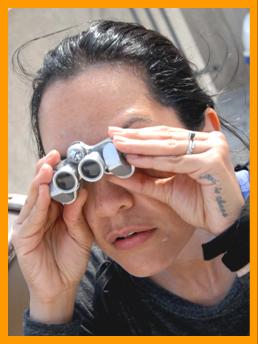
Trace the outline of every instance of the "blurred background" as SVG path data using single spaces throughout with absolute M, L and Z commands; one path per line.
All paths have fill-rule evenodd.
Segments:
M 25 81 L 14 72 L 12 66 L 12 56 L 15 50 L 27 41 L 76 25 L 79 27 L 40 39 L 35 40 L 23 50 L 21 57 L 23 64 L 29 72 L 34 73 L 40 68 L 44 54 L 66 36 L 74 34 L 86 28 L 90 21 L 100 19 L 111 19 L 141 23 L 148 28 L 156 30 L 170 38 L 173 42 L 194 65 L 194 69 L 199 82 L 208 93 L 214 96 L 219 114 L 229 121 L 241 131 L 243 136 L 249 137 L 249 32 L 248 9 L 214 9 L 142 8 L 113 8 L 46 8 L 40 9 L 20 8 L 9 11 L 9 167 L 9 193 L 26 194 L 35 169 L 37 154 L 30 127 L 29 103 L 32 92 L 30 81 Z M 22 276 L 9 238 L 9 287 L 8 291 L 9 307 L 9 335 L 22 335 L 22 321 L 24 308 L 28 306 L 28 291 Z M 234 164 L 248 162 L 248 152 L 234 136 L 225 132 L 229 140 Z M 20 195 L 9 195 L 9 231 L 19 212 L 20 205 L 25 201 Z
M 98 19 L 109 19 L 138 22 L 149 28 L 157 30 L 172 40 L 195 65 L 199 81 L 216 100 L 218 113 L 228 120 L 245 134 L 249 136 L 249 78 L 248 49 L 243 46 L 243 23 L 249 9 L 204 9 L 124 8 L 46 8 L 40 9 L 21 8 L 9 10 L 9 169 L 9 193 L 27 193 L 28 187 L 34 172 L 34 166 L 37 159 L 35 145 L 33 141 L 29 121 L 29 102 L 31 94 L 30 82 L 22 81 L 12 69 L 11 58 L 15 50 L 24 43 L 37 37 L 75 25 L 81 25 L 76 28 L 44 38 L 36 40 L 25 49 L 22 54 L 22 60 L 28 70 L 34 73 L 41 65 L 43 56 L 50 48 L 54 46 L 65 36 L 74 34 L 86 28 L 90 21 Z M 235 163 L 248 161 L 248 153 L 232 135 L 228 135 L 232 150 L 232 155 Z M 246 30 L 250 28 L 246 25 Z

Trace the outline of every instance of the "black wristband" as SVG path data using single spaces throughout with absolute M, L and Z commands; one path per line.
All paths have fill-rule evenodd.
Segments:
M 238 220 L 226 230 L 211 241 L 206 243 L 202 245 L 204 260 L 210 260 L 220 255 L 221 254 L 225 253 L 222 258 L 222 262 L 232 271 L 236 271 L 240 269 L 249 263 L 249 221 L 249 216 L 248 212 L 249 204 L 249 199 L 245 205 Z

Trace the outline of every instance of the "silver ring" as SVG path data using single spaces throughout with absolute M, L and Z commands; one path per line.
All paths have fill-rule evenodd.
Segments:
M 192 131 L 189 131 L 188 138 L 189 140 L 187 149 L 186 154 L 188 155 L 193 153 L 193 150 L 195 146 L 195 142 L 194 140 L 196 133 Z

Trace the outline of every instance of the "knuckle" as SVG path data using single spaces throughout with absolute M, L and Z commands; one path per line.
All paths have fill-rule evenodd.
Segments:
M 220 157 L 224 158 L 225 157 L 228 155 L 230 150 L 229 145 L 226 138 L 224 134 L 220 132 L 212 132 L 210 137 L 211 143 L 213 147 L 213 155 L 216 159 Z
M 220 145 L 227 145 L 227 140 L 224 134 L 220 131 L 214 131 L 210 133 L 210 138 L 212 143 L 219 146 Z
M 45 160 L 45 157 L 44 157 L 39 160 L 38 161 L 36 164 L 35 170 L 37 174 L 43 164 Z

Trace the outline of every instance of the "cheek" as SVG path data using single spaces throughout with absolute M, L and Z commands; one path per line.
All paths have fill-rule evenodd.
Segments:
M 165 246 L 170 248 L 172 253 L 178 253 L 185 245 L 190 239 L 192 236 L 195 229 L 190 225 L 182 221 L 180 225 L 175 226 L 171 226 L 171 228 L 168 227 L 163 235 L 161 239 L 161 244 Z
M 85 205 L 83 210 L 84 216 L 91 230 L 94 234 L 95 235 L 94 231 L 97 226 L 97 217 L 95 216 L 94 207 L 94 203 L 88 196 L 88 198 Z
M 102 219 L 97 216 L 96 212 L 96 208 L 94 199 L 88 196 L 88 198 L 84 207 L 83 212 L 85 218 L 94 236 L 95 241 L 98 245 L 102 247 L 103 236 L 105 231 L 108 226 L 105 220 Z
M 180 226 L 173 224 L 175 225 L 168 226 L 161 229 L 157 236 L 155 242 L 155 248 L 153 251 L 153 261 L 155 257 L 156 260 L 161 262 L 161 264 L 166 264 L 166 262 L 170 262 L 169 263 L 178 257 L 191 238 L 194 232 L 194 228 L 185 223 L 181 223 Z

